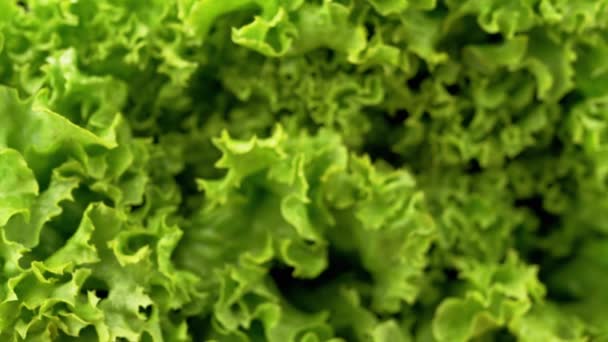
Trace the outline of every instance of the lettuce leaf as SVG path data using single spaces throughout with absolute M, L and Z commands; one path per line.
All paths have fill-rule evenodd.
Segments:
M 608 100 L 606 0 L 466 0 L 188 0 L 120 1 L 0 0 L 0 341 L 377 341 L 601 341 L 608 338 L 605 283 L 608 230 Z

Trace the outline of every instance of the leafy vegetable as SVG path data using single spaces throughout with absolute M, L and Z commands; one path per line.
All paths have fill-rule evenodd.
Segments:
M 494 341 L 602 341 L 608 339 L 608 297 L 603 285 L 608 281 L 608 86 L 607 0 L 440 0 L 97 0 L 0 0 L 0 341 L 239 341 L 304 342 L 327 341 L 423 342 Z

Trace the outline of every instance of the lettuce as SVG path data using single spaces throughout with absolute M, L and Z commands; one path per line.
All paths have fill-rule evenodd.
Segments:
M 0 0 L 0 341 L 332 341 L 416 342 L 501 341 L 602 341 L 608 339 L 608 297 L 603 287 L 608 279 L 608 74 L 607 1 L 603 0 L 417 0 L 100 0 L 96 1 Z

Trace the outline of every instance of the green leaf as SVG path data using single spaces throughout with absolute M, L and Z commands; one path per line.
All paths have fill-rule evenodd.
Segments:
M 21 213 L 26 220 L 30 220 L 30 207 L 38 194 L 39 188 L 32 172 L 28 167 L 22 156 L 16 150 L 0 147 L 0 199 L 2 202 L 0 209 L 0 227 L 6 225 L 10 218 Z
M 31 205 L 29 218 L 18 217 L 10 221 L 5 227 L 7 236 L 10 240 L 18 242 L 24 246 L 30 248 L 37 246 L 40 241 L 40 235 L 45 223 L 52 219 L 52 218 L 61 214 L 62 210 L 59 205 L 61 201 L 72 200 L 73 202 L 72 191 L 80 184 L 77 178 L 66 178 L 56 174 L 51 180 L 49 187 L 36 198 Z

